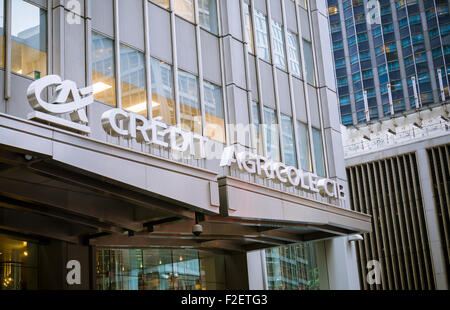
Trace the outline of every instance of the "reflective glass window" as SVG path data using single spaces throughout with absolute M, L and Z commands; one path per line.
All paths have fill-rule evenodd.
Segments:
M 264 106 L 265 133 L 266 131 L 266 145 L 267 157 L 268 157 L 275 161 L 280 161 L 280 149 L 279 145 L 280 145 L 278 125 L 276 114 L 274 110 Z
M 285 41 L 284 32 L 282 28 L 281 24 L 278 23 L 272 20 L 271 22 L 272 28 L 272 38 L 273 44 L 274 60 L 274 64 L 281 69 L 285 70 L 286 68 L 285 53 Z
M 300 77 L 301 75 L 301 64 L 300 53 L 299 42 L 297 34 L 294 33 L 290 31 L 288 31 L 288 53 L 291 70 L 292 74 Z
M 256 34 L 257 52 L 259 57 L 267 61 L 270 61 L 269 46 L 268 32 L 268 28 L 267 17 L 262 13 L 258 11 L 254 11 L 255 13 L 255 28 Z
M 92 75 L 94 98 L 99 101 L 112 106 L 116 106 L 115 68 L 114 61 L 114 44 L 112 40 L 95 33 L 92 33 Z
M 293 129 L 292 118 L 285 115 L 281 115 L 281 120 L 282 132 L 284 161 L 286 165 L 297 167 L 297 155 L 296 151 L 294 134 Z
M 322 135 L 320 130 L 313 128 L 312 130 L 313 140 L 314 148 L 313 146 L 314 152 L 316 174 L 320 176 L 325 176 L 325 172 L 324 153 L 322 141 Z
M 206 130 L 206 136 L 210 138 L 220 142 L 225 143 L 225 124 L 223 103 L 222 96 L 222 88 L 211 83 L 204 81 L 204 100 L 205 108 Z
M 11 61 L 12 71 L 35 79 L 39 79 L 47 74 L 47 15 L 46 11 L 23 0 L 12 0 L 11 38 L 12 42 Z
M 172 67 L 166 63 L 153 58 L 151 58 L 152 105 L 152 114 L 153 118 L 162 117 L 162 121 L 171 125 L 176 125 L 176 118 L 173 83 L 173 74 Z
M 187 130 L 202 135 L 202 125 L 200 103 L 199 99 L 199 95 L 198 78 L 193 75 L 183 71 L 179 71 L 178 76 L 178 81 L 180 104 L 180 110 L 181 122 L 182 128 Z
M 301 168 L 305 171 L 312 171 L 311 161 L 310 144 L 309 139 L 308 126 L 305 124 L 298 121 L 297 122 L 297 135 L 299 152 Z
M 194 9 L 194 5 L 193 0 L 174 0 L 174 10 L 176 14 L 184 18 L 193 23 L 195 22 Z

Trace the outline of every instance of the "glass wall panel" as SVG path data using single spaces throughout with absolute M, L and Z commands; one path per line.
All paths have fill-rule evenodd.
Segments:
M 169 9 L 170 4 L 170 0 L 150 0 L 153 2 L 160 5 L 161 6 L 167 9 Z
M 311 159 L 310 146 L 309 138 L 308 127 L 307 125 L 298 121 L 297 122 L 297 136 L 298 142 L 299 152 L 301 167 L 304 171 L 312 171 Z
M 255 54 L 254 43 L 253 34 L 253 30 L 252 17 L 250 13 L 250 10 L 249 5 L 244 2 L 244 13 L 247 41 L 248 45 L 248 49 L 250 53 Z
M 267 61 L 270 61 L 269 45 L 268 32 L 268 28 L 267 17 L 262 13 L 256 10 L 255 11 L 255 28 L 256 34 L 257 52 L 259 57 Z
M 285 164 L 290 166 L 297 167 L 297 155 L 295 145 L 295 140 L 293 130 L 292 118 L 285 115 L 281 115 L 281 120 L 283 140 L 283 148 L 284 160 Z
M 47 74 L 47 15 L 46 11 L 39 8 L 22 0 L 12 0 L 12 20 L 11 27 L 12 49 L 11 53 L 12 59 L 12 71 L 35 79 L 39 79 Z
M 121 88 L 122 94 L 121 99 L 123 108 L 132 112 L 141 114 L 146 117 L 148 116 L 147 109 L 146 75 L 145 68 L 145 59 L 144 54 L 140 52 L 123 45 L 120 45 L 120 54 Z
M 195 22 L 194 9 L 194 7 L 193 0 L 174 0 L 174 10 L 176 14 L 184 18 L 193 23 Z
M 305 64 L 306 76 L 307 83 L 314 84 L 314 60 L 311 42 L 307 41 L 303 39 L 303 47 Z
M 218 32 L 218 24 L 217 13 L 216 0 L 198 0 L 199 19 L 199 23 L 202 27 L 211 32 L 215 34 L 219 33 Z
M 224 257 L 221 255 L 193 250 L 147 249 L 98 249 L 96 255 L 97 277 L 97 281 L 96 285 L 98 290 L 190 290 L 225 289 L 225 266 Z
M 202 125 L 199 95 L 198 78 L 195 76 L 186 72 L 179 71 L 178 76 L 179 86 L 180 108 L 181 124 L 182 128 L 189 131 L 202 135 Z
M 176 125 L 176 118 L 173 83 L 173 76 L 172 67 L 166 63 L 153 58 L 151 58 L 151 70 L 152 92 L 152 114 L 153 118 L 162 117 L 162 121 L 171 125 Z
M 38 289 L 38 248 L 37 244 L 9 237 L 8 236 L 0 235 L 0 290 L 29 290 Z
M 252 101 L 252 109 L 253 123 L 255 135 L 256 146 L 256 150 L 257 154 L 262 155 L 263 155 L 263 147 L 261 123 L 260 110 L 259 103 Z
M 286 69 L 285 52 L 285 41 L 284 32 L 282 28 L 282 25 L 272 20 L 271 22 L 272 30 L 273 51 L 274 53 L 274 64 L 281 69 L 285 70 Z
M 270 290 L 316 290 L 320 289 L 319 274 L 319 270 L 317 260 L 317 256 L 314 243 L 302 243 L 283 247 L 266 249 L 266 260 L 268 284 Z
M 325 176 L 324 152 L 323 148 L 321 131 L 317 129 L 313 128 L 312 129 L 313 140 L 314 148 L 314 152 L 315 162 L 316 174 L 320 176 Z
M 112 40 L 95 33 L 92 33 L 92 75 L 94 98 L 99 101 L 112 106 L 116 106 L 115 68 L 114 61 L 114 45 Z
M 268 157 L 275 161 L 280 161 L 279 133 L 277 120 L 276 115 L 274 110 L 264 106 L 265 131 L 266 129 L 266 141 L 267 157 Z
M 288 31 L 288 55 L 292 74 L 296 76 L 301 77 L 301 64 L 300 51 L 298 37 L 295 33 Z
M 215 85 L 208 82 L 204 81 L 204 100 L 205 108 L 206 130 L 206 136 L 210 138 L 220 142 L 225 143 L 225 124 L 223 104 L 221 87 Z

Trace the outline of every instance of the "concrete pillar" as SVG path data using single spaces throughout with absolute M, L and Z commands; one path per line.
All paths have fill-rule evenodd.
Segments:
M 265 258 L 265 254 L 263 250 L 248 252 L 247 255 L 247 266 L 248 272 L 249 290 L 267 290 L 268 288 L 266 267 Z
M 325 241 L 325 248 L 328 274 L 329 290 L 359 290 L 360 288 L 358 273 L 358 268 L 356 258 L 355 246 L 353 242 L 349 243 L 348 241 L 348 237 L 341 237 Z
M 433 182 L 431 178 L 430 167 L 426 150 L 424 148 L 417 150 L 417 161 L 424 207 L 425 213 L 425 219 L 427 227 L 433 267 L 436 288 L 440 290 L 448 290 L 448 286 L 444 263 L 445 262 L 442 247 L 441 238 L 438 229 L 439 226 L 438 217 L 436 210 L 434 192 L 432 186 Z

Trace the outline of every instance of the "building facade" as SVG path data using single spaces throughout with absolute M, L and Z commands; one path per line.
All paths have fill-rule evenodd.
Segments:
M 355 248 L 346 236 L 371 231 L 370 215 L 350 210 L 334 77 L 326 5 L 325 1 L 257 0 L 153 0 L 1 0 L 0 5 L 1 27 L 0 111 L 0 287 L 6 289 L 255 289 L 358 288 Z
M 450 27 L 449 4 L 448 0 L 363 0 L 359 1 L 343 0 L 328 0 L 329 17 L 336 73 L 336 79 L 342 123 L 347 126 L 385 118 L 410 110 L 430 105 L 438 105 L 448 100 L 450 95 L 448 86 L 450 73 L 448 67 L 450 59 L 449 36 Z
M 364 240 L 357 243 L 357 251 L 361 288 L 373 290 L 380 289 L 401 290 L 448 289 L 449 285 L 450 258 L 449 235 L 450 176 L 449 163 L 450 140 L 449 103 L 440 106 L 413 111 L 405 115 L 355 128 L 344 129 L 344 146 L 352 209 L 364 212 L 372 215 L 373 233 L 364 234 Z M 368 283 L 366 279 L 367 273 L 365 267 L 370 262 L 375 263 L 380 267 L 379 282 Z

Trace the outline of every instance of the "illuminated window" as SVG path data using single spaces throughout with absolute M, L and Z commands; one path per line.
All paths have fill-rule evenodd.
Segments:
M 12 71 L 36 79 L 38 79 L 47 74 L 47 16 L 46 11 L 41 9 L 22 0 L 12 0 L 12 22 L 11 26 L 12 50 L 11 54 L 12 58 Z
M 268 30 L 267 17 L 262 13 L 258 11 L 255 11 L 255 24 L 256 36 L 258 56 L 262 59 L 267 60 L 265 61 L 270 61 L 269 47 Z
M 205 108 L 206 130 L 206 136 L 210 138 L 220 142 L 225 143 L 225 125 L 223 104 L 221 87 L 215 85 L 205 81 L 204 84 L 204 100 Z
M 122 107 L 132 112 L 141 114 L 147 118 L 147 100 L 146 83 L 145 60 L 144 54 L 128 47 L 121 45 L 120 49 L 121 93 Z
M 274 110 L 264 106 L 265 133 L 266 131 L 266 143 L 267 157 L 268 157 L 275 161 L 280 161 L 280 145 L 278 125 L 276 115 Z
M 327 9 L 329 10 L 329 15 L 331 15 L 329 16 L 334 15 L 338 13 L 338 9 L 337 6 L 331 6 Z
M 199 22 L 199 23 L 202 27 L 215 34 L 219 33 L 218 32 L 218 26 L 216 1 L 214 0 L 198 0 Z
M 175 13 L 193 23 L 194 23 L 195 19 L 194 14 L 194 7 L 193 0 L 174 0 L 174 9 Z
M 253 33 L 252 18 L 250 12 L 249 5 L 244 2 L 244 12 L 245 24 L 248 47 L 249 53 L 250 51 L 253 55 L 255 53 L 254 46 Z
M 171 125 L 176 125 L 176 119 L 174 98 L 173 79 L 172 67 L 166 63 L 165 63 L 153 58 L 151 60 L 151 71 L 152 93 L 152 114 L 153 118 L 162 117 L 162 121 Z
M 153 2 L 167 9 L 169 8 L 170 2 L 169 0 L 150 0 Z
M 114 45 L 112 40 L 94 33 L 92 35 L 92 75 L 94 98 L 99 101 L 112 106 L 116 106 L 115 72 L 114 57 Z
M 179 71 L 178 76 L 178 82 L 180 102 L 180 108 L 181 124 L 182 128 L 189 131 L 202 135 L 202 124 L 199 97 L 198 93 L 199 93 L 198 81 L 197 77 L 193 75 L 183 71 Z
M 297 122 L 297 135 L 299 152 L 301 168 L 305 171 L 312 171 L 311 160 L 310 147 L 308 130 L 308 126 L 305 124 L 298 121 Z
M 274 53 L 274 64 L 278 67 L 285 70 L 286 69 L 285 52 L 285 39 L 283 30 L 281 24 L 278 23 L 272 20 L 271 22 L 272 30 L 273 51 Z
M 285 115 L 281 115 L 281 119 L 282 131 L 284 161 L 286 165 L 297 167 L 297 156 L 293 129 L 292 118 Z

